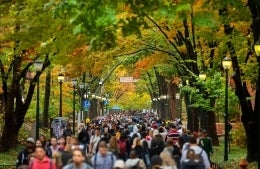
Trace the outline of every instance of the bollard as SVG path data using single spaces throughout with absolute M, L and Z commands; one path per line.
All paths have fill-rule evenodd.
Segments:
M 246 159 L 241 159 L 239 163 L 240 169 L 247 169 L 248 163 Z

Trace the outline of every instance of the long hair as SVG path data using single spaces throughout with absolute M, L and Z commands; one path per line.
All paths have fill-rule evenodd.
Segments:
M 172 157 L 169 151 L 165 150 L 160 153 L 160 158 L 161 158 L 163 163 L 161 164 L 164 166 L 176 166 L 176 162 L 175 161 Z

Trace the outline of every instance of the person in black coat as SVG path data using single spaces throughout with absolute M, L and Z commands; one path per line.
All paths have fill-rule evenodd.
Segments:
M 30 160 L 28 156 L 33 153 L 34 153 L 35 149 L 35 142 L 33 138 L 28 138 L 26 142 L 25 148 L 20 152 L 17 159 L 16 166 L 17 167 L 24 164 L 27 165 L 29 165 L 29 162 Z

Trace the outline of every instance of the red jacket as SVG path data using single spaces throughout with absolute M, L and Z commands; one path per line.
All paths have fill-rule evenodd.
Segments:
M 47 157 L 43 157 L 45 158 L 41 161 L 37 159 L 34 159 L 30 164 L 30 169 L 57 169 L 56 165 L 55 163 L 51 161 L 51 159 L 46 156 Z

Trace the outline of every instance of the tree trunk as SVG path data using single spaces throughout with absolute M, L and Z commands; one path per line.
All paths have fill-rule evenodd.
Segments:
M 11 148 L 16 146 L 17 145 L 17 141 L 19 130 L 20 128 L 16 125 L 9 123 L 4 126 L 4 128 L 1 139 L 1 146 L 0 148 L 1 152 L 5 152 L 9 150 Z
M 212 144 L 215 146 L 219 146 L 219 142 L 216 129 L 216 119 L 215 112 L 211 111 L 207 112 L 207 117 L 208 121 L 207 119 L 208 125 L 207 123 L 208 130 L 207 128 L 210 138 L 211 136 L 212 142 Z
M 246 117 L 241 120 L 245 121 L 243 123 L 246 130 L 247 138 L 248 142 L 247 155 L 247 159 L 249 162 L 252 161 L 258 161 L 258 168 L 260 168 L 260 163 L 259 165 L 260 158 L 259 154 L 260 150 L 260 145 L 259 147 L 260 141 L 260 134 L 259 136 L 260 131 L 259 124 L 260 118 L 259 97 L 260 73 L 260 60 L 259 55 L 257 59 L 258 65 L 258 75 L 256 87 L 255 107 L 254 112 L 244 112 L 249 114 L 250 113 L 253 117 L 252 121 L 247 117 Z M 251 27 L 253 33 L 254 41 L 255 42 L 259 41 L 260 31 L 260 19 L 259 21 L 260 13 L 260 5 L 259 1 L 255 0 L 248 0 L 248 6 L 250 10 L 252 17 L 253 21 Z M 248 120 L 247 125 L 246 124 L 247 119 Z
M 242 122 L 246 133 L 247 139 L 247 159 L 249 162 L 258 160 L 257 159 L 257 151 L 255 151 L 257 146 L 256 136 L 257 136 L 257 125 L 256 113 L 253 109 L 252 105 L 251 100 L 247 99 L 250 95 L 248 91 L 246 82 L 242 82 L 241 74 L 242 70 L 240 69 L 236 53 L 233 45 L 231 42 L 227 42 L 228 48 L 230 52 L 232 60 L 233 69 L 235 70 L 235 74 L 233 76 L 234 81 L 236 86 L 236 90 L 235 92 L 239 100 L 242 114 L 241 119 Z M 247 60 L 244 62 L 247 63 Z
M 48 121 L 49 115 L 49 102 L 50 98 L 51 86 L 51 72 L 48 70 L 46 74 L 45 90 L 44 99 L 43 117 L 43 127 L 47 128 L 49 127 L 48 123 L 49 119 Z
M 22 67 L 23 63 L 22 57 L 21 57 L 23 53 L 13 57 L 13 64 L 11 64 L 12 68 L 9 69 L 14 71 L 12 71 L 12 76 L 6 78 L 10 78 L 11 84 L 8 84 L 8 79 L 2 80 L 4 93 L 5 103 L 4 101 L 5 107 L 5 124 L 0 143 L 0 151 L 7 151 L 11 148 L 16 147 L 17 143 L 18 134 L 20 129 L 24 122 L 24 118 L 29 107 L 32 99 L 35 87 L 37 83 L 39 77 L 44 69 L 50 65 L 48 55 L 46 55 L 42 70 L 41 72 L 37 72 L 35 76 L 30 80 L 27 94 L 24 98 L 22 94 L 23 93 L 23 89 L 20 84 L 21 81 L 25 76 L 30 66 L 32 66 L 33 62 L 28 63 L 25 67 Z M 0 63 L 1 72 L 1 76 L 6 75 Z M 27 51 L 22 51 L 25 53 Z M 34 59 L 36 60 L 38 56 Z M 1 64 L 1 58 L 0 61 Z
M 177 105 L 177 101 L 175 96 L 177 92 L 177 85 L 174 83 L 169 83 L 168 86 L 168 92 L 169 98 L 168 96 L 169 102 L 169 118 L 173 120 L 177 119 L 176 118 L 176 117 L 180 118 L 181 116 L 182 115 L 176 113 L 179 112 Z

